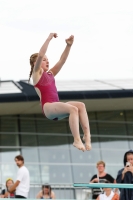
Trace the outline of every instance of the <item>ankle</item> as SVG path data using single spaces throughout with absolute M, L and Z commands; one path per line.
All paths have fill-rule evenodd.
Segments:
M 81 139 L 79 138 L 74 138 L 74 142 L 81 142 Z

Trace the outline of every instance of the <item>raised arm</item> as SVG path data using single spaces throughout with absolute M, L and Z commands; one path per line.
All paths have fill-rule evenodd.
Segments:
M 66 60 L 68 56 L 72 45 L 74 40 L 74 36 L 72 35 L 67 39 L 66 40 L 67 45 L 66 45 L 65 49 L 62 54 L 59 61 L 58 61 L 54 67 L 49 70 L 50 71 L 52 72 L 54 76 L 59 72 Z
M 56 39 L 57 35 L 56 33 L 50 33 L 48 37 L 42 46 L 39 52 L 38 57 L 35 64 L 34 71 L 35 72 L 39 71 L 40 70 L 42 61 L 45 54 L 47 50 L 50 40 L 54 37 L 55 37 Z

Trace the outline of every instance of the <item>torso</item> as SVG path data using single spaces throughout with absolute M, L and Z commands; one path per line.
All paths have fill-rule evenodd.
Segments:
M 99 199 L 100 200 L 112 200 L 113 196 L 114 196 L 114 192 L 112 190 L 109 196 L 108 196 L 104 193 L 105 194 L 100 194 Z
M 37 76 L 34 80 L 35 75 L 33 73 L 33 79 L 34 87 L 37 93 L 40 98 L 41 103 L 42 105 L 42 109 L 44 105 L 44 104 L 48 102 L 50 103 L 54 102 L 58 102 L 59 100 L 58 94 L 57 91 L 55 84 L 55 80 L 53 74 L 50 72 L 45 72 L 43 71 L 40 77 L 38 74 Z
M 45 196 L 41 197 L 41 199 L 52 199 L 52 197 L 48 196 Z
M 115 182 L 114 181 L 113 176 L 112 178 L 109 174 L 105 173 L 105 175 L 101 176 L 99 176 L 99 182 L 105 183 L 105 181 L 109 181 L 111 183 Z M 92 191 L 93 195 L 93 199 L 95 199 L 99 196 L 98 195 L 102 193 L 101 189 L 99 188 L 93 188 Z M 96 176 L 98 175 L 95 175 L 94 174 L 93 179 L 98 177 Z
M 23 166 L 19 168 L 17 176 L 17 180 L 20 180 L 20 176 L 22 180 L 20 182 L 16 189 L 16 195 L 20 195 L 25 197 L 29 196 L 28 195 L 30 184 L 30 180 L 29 173 L 28 169 L 24 166 Z

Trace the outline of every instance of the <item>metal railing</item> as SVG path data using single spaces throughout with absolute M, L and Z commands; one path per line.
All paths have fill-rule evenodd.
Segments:
M 76 188 L 71 184 L 50 184 L 50 185 L 52 189 L 52 190 L 55 194 L 56 199 L 69 200 L 67 199 L 72 200 L 73 199 L 80 200 L 88 200 L 92 199 L 92 194 L 91 189 L 88 189 L 83 187 L 79 188 L 81 187 Z M 28 199 L 36 199 L 37 194 L 38 194 L 40 190 L 41 192 L 41 189 L 42 185 L 40 184 L 31 184 L 30 187 L 29 196 L 28 194 Z M 1 184 L 1 190 L 6 188 L 4 184 Z

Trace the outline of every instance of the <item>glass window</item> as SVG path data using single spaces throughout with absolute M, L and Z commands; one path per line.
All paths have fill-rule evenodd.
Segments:
M 37 130 L 38 133 L 47 133 L 60 134 L 67 133 L 67 121 L 66 119 L 58 121 L 49 120 L 43 117 L 39 117 L 37 114 L 36 118 Z
M 80 163 L 84 164 L 83 163 L 87 164 L 91 163 L 95 163 L 99 160 L 101 160 L 100 153 L 99 149 L 94 149 L 93 147 L 91 151 L 87 151 L 83 152 L 72 146 L 71 147 L 71 152 L 70 150 L 71 155 L 71 159 L 72 161 L 70 162 L 75 163 Z
M 72 180 L 71 165 L 67 164 L 61 164 L 57 165 L 53 164 L 55 165 L 49 165 L 49 182 L 52 183 L 70 183 L 74 182 Z
M 23 157 L 24 155 L 25 162 L 31 162 L 36 163 L 37 162 L 38 163 L 39 162 L 38 153 L 38 147 L 29 147 L 31 148 L 26 147 L 22 147 L 21 150 Z
M 12 149 L 8 148 L 8 149 L 3 148 L 5 149 L 0 148 L 0 158 L 1 162 L 5 162 L 14 163 L 15 165 L 15 159 L 14 161 L 15 157 L 16 156 L 20 154 L 20 149 L 16 148 L 17 149 Z
M 49 163 L 70 163 L 70 159 L 69 150 L 67 144 L 66 146 L 65 144 L 63 148 L 52 148 L 51 150 L 51 147 L 39 147 L 39 152 L 40 162 Z
M 101 152 L 102 156 L 102 160 L 109 164 L 116 165 L 116 163 L 121 165 L 123 163 L 123 159 L 124 155 L 127 150 L 127 148 L 123 147 L 123 149 L 119 150 L 121 149 L 114 149 L 116 148 L 111 149 L 113 148 L 107 149 L 102 149 Z
M 0 172 L 1 170 L 0 177 L 0 181 L 3 185 L 4 183 L 5 185 L 6 179 L 11 178 L 15 181 L 16 181 L 16 177 L 18 168 L 16 165 L 15 161 L 14 160 L 15 156 L 19 155 L 20 153 L 19 149 L 2 149 L 1 147 L 0 152 L 0 159 L 1 163 Z M 3 190 L 5 188 L 4 186 Z
M 33 183 L 41 183 L 41 174 L 40 167 L 38 163 L 36 164 L 34 163 L 30 164 L 27 162 L 25 162 L 25 165 L 29 171 L 30 177 L 30 181 L 31 185 Z
M 97 126 L 97 122 L 96 118 L 95 113 L 88 113 L 90 121 L 89 124 L 90 124 L 90 128 L 91 138 L 92 148 L 99 148 L 99 139 Z
M 103 112 L 97 112 L 97 119 L 104 122 L 106 121 L 107 122 L 111 122 L 109 121 L 113 122 L 111 121 L 117 122 L 115 121 L 120 122 L 121 122 L 125 121 L 124 114 L 124 112 L 122 111 L 107 111 Z
M 129 148 L 132 149 L 133 145 L 133 138 L 132 140 L 133 132 L 133 110 L 129 111 L 126 111 L 125 113 L 126 117 L 126 121 L 127 131 L 129 137 L 128 142 L 129 140 Z
M 18 132 L 18 125 L 17 116 L 13 116 L 7 115 L 9 116 L 1 116 L 0 119 L 0 131 L 3 132 Z
M 57 135 L 51 134 L 46 134 L 48 135 L 44 134 L 46 135 L 42 134 L 43 135 L 39 134 L 38 137 L 38 142 L 39 146 L 48 147 L 48 145 L 51 149 L 52 148 L 58 147 L 63 148 L 65 144 L 66 147 L 68 144 L 68 137 L 66 136 L 55 134 Z
M 95 164 L 90 165 L 88 162 L 88 166 L 84 165 L 73 165 L 72 168 L 74 179 L 74 183 L 89 183 L 90 180 L 94 174 L 97 174 L 97 172 Z
M 2 171 L 1 176 L 1 183 L 5 184 L 6 180 L 6 179 L 11 178 L 15 181 L 16 181 L 16 179 L 18 168 L 15 163 L 16 162 L 12 163 L 2 163 L 1 166 L 1 173 Z
M 128 141 L 120 137 L 122 136 L 126 136 L 127 134 L 126 126 L 124 122 L 125 122 L 124 113 L 125 112 L 119 111 L 111 111 L 109 112 L 99 112 L 97 113 L 98 121 L 98 129 L 99 133 L 100 143 L 101 148 L 109 148 L 111 149 L 113 144 L 113 148 L 120 149 L 124 148 L 122 147 L 124 146 L 125 148 L 129 148 L 129 144 Z M 115 137 L 110 137 L 113 136 Z
M 100 142 L 101 140 L 100 144 L 101 148 L 105 150 L 108 149 L 113 149 L 111 148 L 116 149 L 116 151 L 119 149 L 123 149 L 124 146 L 125 149 L 129 149 L 129 144 L 127 139 L 125 138 L 120 138 L 122 139 L 115 137 L 117 138 L 110 137 L 112 136 L 108 137 L 104 136 L 106 137 L 100 137 Z
M 20 115 L 20 131 L 23 132 L 34 132 L 32 133 L 36 132 L 36 123 L 35 116 L 33 115 Z
M 20 133 L 21 141 L 21 146 L 29 146 L 27 147 L 33 146 L 37 146 L 37 138 L 36 134 L 31 134 L 25 133 L 27 134 L 23 133 L 21 135 Z
M 9 134 L 3 133 L 4 134 L 0 134 L 0 146 L 18 146 L 19 144 L 18 134 L 13 133 Z
M 106 172 L 110 174 L 115 180 L 117 176 L 119 170 L 123 168 L 123 164 L 122 163 L 118 165 L 114 165 L 110 164 L 112 165 L 107 164 L 106 167 Z

